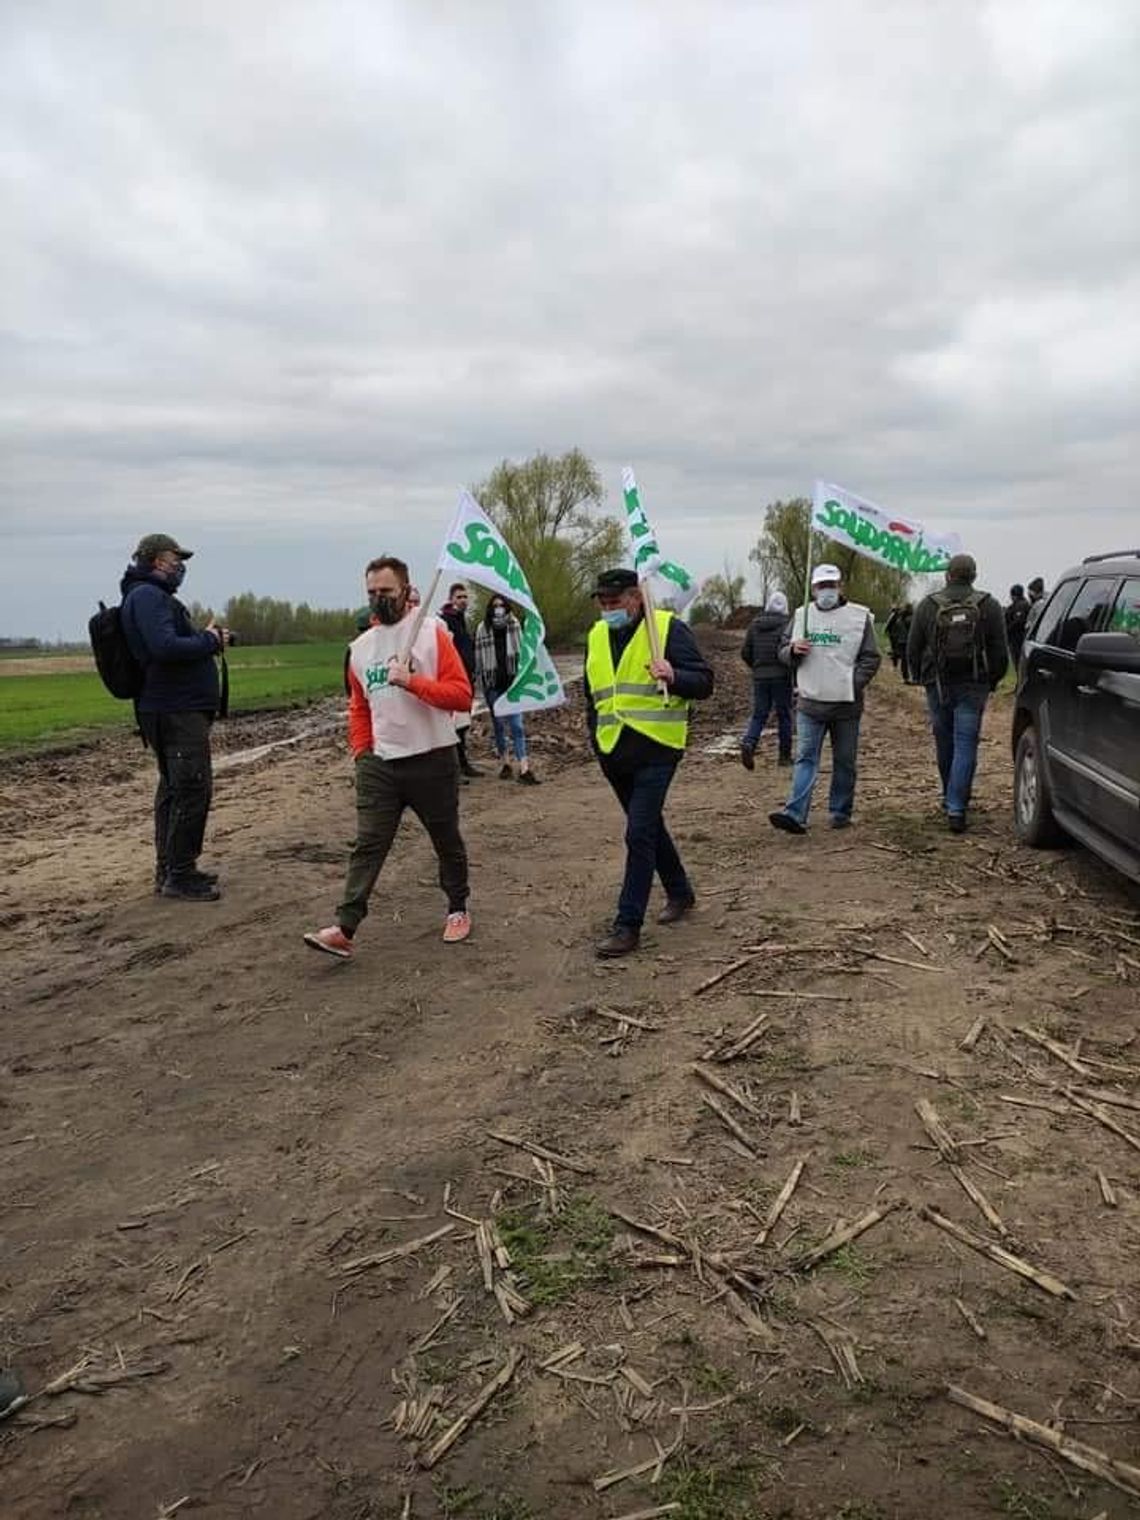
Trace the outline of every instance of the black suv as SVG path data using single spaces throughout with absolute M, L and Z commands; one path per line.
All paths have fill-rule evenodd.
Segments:
M 1068 833 L 1132 880 L 1140 883 L 1140 550 L 1091 557 L 1062 577 L 1027 633 L 1019 672 L 1013 724 L 1015 830 L 1020 839 L 1031 846 L 1052 844 Z

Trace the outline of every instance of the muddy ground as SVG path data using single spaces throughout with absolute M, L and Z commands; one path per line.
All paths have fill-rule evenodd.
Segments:
M 3 1020 L 0 1358 L 39 1396 L 0 1428 L 2 1512 L 10 1520 L 171 1515 L 504 1520 L 668 1514 L 683 1520 L 906 1520 L 925 1515 L 1060 1520 L 1136 1514 L 1140 1502 L 953 1404 L 951 1384 L 1126 1461 L 1140 1461 L 1140 1151 L 1093 1114 L 1140 1136 L 1140 900 L 1081 851 L 1030 854 L 1011 841 L 1006 712 L 991 714 L 975 828 L 959 840 L 941 829 L 919 698 L 885 670 L 868 704 L 857 827 L 790 840 L 765 822 L 786 781 L 765 748 L 754 776 L 717 739 L 742 719 L 746 684 L 725 641 L 719 695 L 701 714 L 670 807 L 700 894 L 699 912 L 676 928 L 650 930 L 636 960 L 600 967 L 591 950 L 613 907 L 622 859 L 618 808 L 581 748 L 575 712 L 533 723 L 539 791 L 484 776 L 462 798 L 475 884 L 473 940 L 445 952 L 431 851 L 409 821 L 348 967 L 307 952 L 299 935 L 329 920 L 353 829 L 351 771 L 338 734 L 324 733 L 221 772 L 209 850 L 227 885 L 221 905 L 180 905 L 151 895 L 147 762 L 124 736 L 5 768 L 0 787 L 0 1004 Z M 982 1255 L 920 1214 L 925 1205 L 1044 1274 L 1051 1291 Z M 960 1173 L 997 1215 L 988 1221 L 932 1144 L 914 1109 L 925 1099 L 955 1140 Z M 297 719 L 258 718 L 218 736 L 230 751 L 286 735 Z M 446 1451 L 431 1448 L 501 1368 L 512 1377 Z M 872 1212 L 885 1216 L 813 1265 L 811 1250 Z M 758 1244 L 778 1191 L 806 1163 L 781 1217 Z M 768 1021 L 739 1057 L 714 1060 L 762 1014 Z M 551 1171 L 491 1130 L 554 1150 Z M 1106 1093 L 1090 1114 L 1065 1093 Z M 700 1059 L 735 1099 L 694 1076 Z

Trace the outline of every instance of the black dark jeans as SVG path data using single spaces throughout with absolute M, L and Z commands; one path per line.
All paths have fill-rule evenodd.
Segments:
M 669 899 L 686 900 L 693 896 L 693 890 L 675 845 L 663 821 L 664 803 L 677 768 L 676 761 L 646 763 L 633 769 L 610 769 L 603 764 L 603 771 L 627 816 L 625 839 L 627 853 L 625 873 L 615 923 L 639 931 L 645 917 L 655 872 L 659 877 Z
M 389 853 L 405 809 L 411 808 L 428 833 L 439 860 L 439 882 L 447 897 L 449 912 L 463 911 L 469 894 L 467 853 L 459 828 L 459 766 L 454 745 L 389 762 L 367 752 L 356 760 L 357 833 L 348 868 L 344 897 L 335 914 L 338 925 L 351 936 L 367 914 L 369 897 Z
M 159 775 L 154 802 L 156 877 L 160 883 L 168 878 L 184 879 L 195 870 L 202 847 L 212 796 L 212 771 L 210 737 L 213 714 L 204 710 L 169 713 L 140 713 L 138 723 L 146 741 L 155 753 Z

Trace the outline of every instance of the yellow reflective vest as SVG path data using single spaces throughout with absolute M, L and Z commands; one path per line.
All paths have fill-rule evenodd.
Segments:
M 689 704 L 684 698 L 661 695 L 660 684 L 650 677 L 647 669 L 652 654 L 644 616 L 623 652 L 615 672 L 608 625 L 600 619 L 590 629 L 587 647 L 586 674 L 597 717 L 596 740 L 602 754 L 613 752 L 624 725 L 667 747 L 684 750 L 687 740 Z M 665 611 L 655 612 L 661 650 L 665 649 L 672 613 Z

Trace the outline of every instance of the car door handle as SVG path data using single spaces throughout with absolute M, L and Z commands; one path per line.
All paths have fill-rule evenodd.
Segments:
M 1099 687 L 1085 684 L 1080 684 L 1077 689 L 1080 694 L 1084 696 L 1095 696 L 1101 694 Z
M 1045 667 L 1040 667 L 1038 671 L 1039 677 L 1044 680 L 1051 681 L 1055 680 L 1055 672 Z

